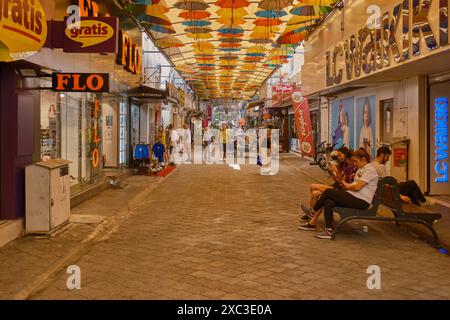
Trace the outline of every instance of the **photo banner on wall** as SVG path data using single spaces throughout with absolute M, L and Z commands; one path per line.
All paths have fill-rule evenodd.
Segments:
M 356 126 L 357 148 L 364 148 L 371 157 L 374 158 L 376 151 L 375 139 L 376 127 L 376 98 L 373 94 L 373 96 L 369 96 L 359 97 L 356 100 Z
M 340 148 L 341 146 L 345 146 L 351 149 L 355 149 L 354 128 L 354 97 L 350 97 L 343 99 L 336 99 L 332 101 L 331 106 L 331 128 L 330 137 L 333 145 L 336 144 L 334 148 Z
M 303 97 L 299 88 L 295 88 L 292 94 L 292 102 L 297 130 L 299 141 L 300 139 L 300 148 L 303 156 L 313 156 L 315 151 L 313 138 L 312 125 L 309 111 L 309 107 L 307 98 Z

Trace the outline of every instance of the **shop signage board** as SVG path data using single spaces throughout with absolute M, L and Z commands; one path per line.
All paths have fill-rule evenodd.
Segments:
M 439 194 L 450 195 L 450 186 L 449 173 L 450 169 L 449 146 L 449 142 L 448 135 L 450 130 L 449 113 L 449 108 L 450 92 L 449 90 L 450 82 L 434 84 L 430 87 L 430 101 L 429 138 L 429 158 L 430 194 L 439 195 Z
M 345 5 L 342 11 L 335 12 L 336 19 L 328 19 L 311 34 L 305 45 L 308 50 L 305 51 L 305 65 L 302 69 L 304 94 L 309 95 L 339 85 L 405 64 L 410 63 L 438 53 L 450 50 L 448 34 L 448 9 L 450 1 L 443 0 L 374 0 L 369 4 L 379 8 L 380 16 L 367 11 L 367 1 L 353 1 Z M 341 16 L 346 16 L 344 21 Z
M 98 126 L 100 110 L 100 103 L 96 96 L 94 103 L 93 116 L 94 123 L 93 124 L 93 139 L 92 143 L 93 147 L 91 155 L 91 159 L 93 168 L 97 168 L 99 164 L 100 157 L 99 148 L 98 150 L 99 144 L 101 140 L 98 134 Z
M 281 93 L 293 91 L 294 86 L 290 84 L 280 84 L 272 87 L 272 91 L 277 93 Z
M 114 17 L 82 17 L 78 28 L 73 24 L 67 25 L 67 17 L 64 26 L 63 52 L 86 53 L 117 53 L 118 19 Z
M 138 45 L 133 43 L 131 37 L 121 30 L 119 32 L 119 44 L 117 58 L 116 63 L 119 65 L 123 65 L 126 70 L 134 74 L 142 74 L 142 50 Z
M 309 111 L 309 107 L 307 98 L 303 97 L 301 92 L 299 88 L 296 88 L 292 94 L 292 104 L 294 113 L 298 136 L 300 143 L 300 149 L 303 156 L 313 156 L 315 151 L 314 150 L 314 143 L 313 138 L 312 125 Z
M 52 90 L 59 92 L 109 92 L 109 73 L 52 73 Z
M 169 82 L 167 82 L 167 96 L 168 100 L 169 100 L 175 103 L 178 103 L 178 91 L 177 87 L 173 84 Z
M 47 29 L 46 16 L 42 6 L 39 0 L 29 1 L 31 0 L 18 0 L 14 1 L 6 0 L 0 0 L 0 62 L 20 60 L 30 56 L 34 54 L 40 50 L 46 42 L 47 34 Z

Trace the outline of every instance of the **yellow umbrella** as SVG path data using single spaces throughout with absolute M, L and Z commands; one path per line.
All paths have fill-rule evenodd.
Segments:
M 300 4 L 307 5 L 312 5 L 327 6 L 331 6 L 331 5 L 336 3 L 340 1 L 337 0 L 298 0 L 299 5 Z
M 150 15 L 160 15 L 169 12 L 169 10 L 166 4 L 162 1 L 156 4 L 146 6 L 145 10 L 145 14 Z
M 233 21 L 230 17 L 220 17 L 216 19 L 217 22 L 223 24 L 229 24 L 232 22 L 234 26 L 235 25 L 239 25 L 247 23 L 246 22 L 246 20 L 240 17 L 233 17 Z
M 209 33 L 205 33 L 195 34 L 189 33 L 185 35 L 188 37 L 196 40 L 201 39 L 209 39 L 214 37 Z
M 219 17 L 228 18 L 232 18 L 232 17 L 236 18 L 240 18 L 244 17 L 248 15 L 248 12 L 243 8 L 232 9 L 230 8 L 220 8 L 222 9 L 218 9 L 216 12 Z
M 156 40 L 156 44 L 162 48 L 180 47 L 184 46 L 184 43 L 176 37 L 172 36 L 173 35 L 169 35 L 162 38 Z
M 293 25 L 301 23 L 313 23 L 317 21 L 317 19 L 321 19 L 319 15 L 311 16 L 298 16 L 294 15 L 288 20 L 287 25 Z

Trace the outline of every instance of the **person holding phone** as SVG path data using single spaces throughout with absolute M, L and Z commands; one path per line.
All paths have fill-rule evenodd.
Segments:
M 301 204 L 301 208 L 305 215 L 300 219 L 305 222 L 297 226 L 301 230 L 316 230 L 316 223 L 322 211 L 316 212 L 312 209 L 321 195 L 328 189 L 342 189 L 342 182 L 352 183 L 356 172 L 356 168 L 351 161 L 352 151 L 344 146 L 337 150 L 338 164 L 337 166 L 329 166 L 328 171 L 335 181 L 332 185 L 320 184 L 312 184 L 310 187 L 311 192 L 310 207 Z

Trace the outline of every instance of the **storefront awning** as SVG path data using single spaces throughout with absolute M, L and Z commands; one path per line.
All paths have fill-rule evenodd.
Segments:
M 165 90 L 162 90 L 142 85 L 130 89 L 125 93 L 131 97 L 142 100 L 161 100 L 166 99 L 167 95 Z
M 260 100 L 249 102 L 247 106 L 246 105 L 246 109 L 249 109 L 261 106 L 264 106 L 265 101 L 264 99 L 260 99 Z

